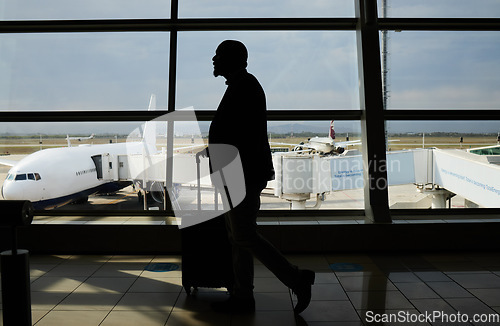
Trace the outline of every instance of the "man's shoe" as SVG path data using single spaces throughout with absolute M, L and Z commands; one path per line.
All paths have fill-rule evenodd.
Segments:
M 314 283 L 315 279 L 315 273 L 310 270 L 299 270 L 299 281 L 296 287 L 292 291 L 297 297 L 297 303 L 294 309 L 294 314 L 299 314 L 305 310 L 308 306 L 311 300 L 311 288 Z
M 232 296 L 227 300 L 219 302 L 215 302 L 211 304 L 213 310 L 217 312 L 224 313 L 233 313 L 238 314 L 247 313 L 251 313 L 255 312 L 255 302 L 254 298 L 237 298 Z

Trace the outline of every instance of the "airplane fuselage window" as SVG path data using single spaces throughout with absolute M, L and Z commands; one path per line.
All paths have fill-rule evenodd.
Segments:
M 41 180 L 41 177 L 39 173 L 29 173 L 25 174 L 19 174 L 15 175 L 13 174 L 9 174 L 6 179 L 7 180 L 13 180 L 17 181 L 30 180 L 36 181 Z
M 15 181 L 27 180 L 27 175 L 25 174 L 18 174 L 17 176 L 16 174 Z

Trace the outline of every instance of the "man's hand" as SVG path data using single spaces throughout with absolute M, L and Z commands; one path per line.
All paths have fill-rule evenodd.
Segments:
M 206 147 L 196 153 L 197 158 L 198 157 L 202 157 L 204 158 L 209 156 L 208 151 L 208 147 Z

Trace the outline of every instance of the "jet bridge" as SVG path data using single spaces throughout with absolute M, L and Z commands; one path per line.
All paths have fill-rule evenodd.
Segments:
M 446 199 L 456 194 L 481 207 L 500 207 L 500 155 L 480 155 L 457 149 L 437 149 L 433 148 L 388 152 L 386 166 L 388 177 L 388 185 L 415 184 L 420 191 L 433 197 L 432 208 L 446 208 Z M 363 172 L 364 168 L 361 155 L 348 155 L 326 156 L 284 153 L 274 153 L 273 159 L 276 175 L 274 180 L 268 184 L 268 188 L 273 188 L 275 196 L 290 201 L 293 209 L 318 208 L 324 195 L 332 191 L 364 188 Z M 141 190 L 164 191 L 166 176 L 166 152 L 152 155 L 120 155 L 102 154 L 102 178 L 106 181 L 131 181 Z M 185 187 L 197 187 L 197 180 L 195 154 L 176 154 L 173 158 L 173 183 Z M 201 174 L 200 187 L 211 188 L 208 159 L 202 157 L 200 165 Z M 316 203 L 312 206 L 306 206 L 306 201 L 312 197 L 316 196 Z M 376 186 L 385 187 L 384 179 Z
M 432 172 L 433 180 L 433 187 L 438 186 L 463 197 L 472 202 L 482 207 L 500 207 L 500 155 L 480 155 L 458 150 L 446 150 L 432 149 L 433 163 L 433 168 Z
M 386 166 L 374 166 L 375 169 L 386 169 L 388 177 L 386 185 L 385 180 L 376 180 L 375 185 L 381 187 L 408 184 L 414 184 L 422 193 L 432 195 L 432 208 L 446 208 L 446 199 L 456 195 L 465 198 L 467 203 L 483 207 L 500 207 L 500 155 L 480 155 L 457 149 L 417 149 L 391 152 L 387 152 Z M 275 196 L 292 201 L 292 208 L 306 209 L 305 202 L 313 194 L 319 195 L 332 191 L 364 188 L 363 172 L 364 168 L 361 155 L 349 155 L 327 156 L 291 154 L 275 154 L 273 161 L 276 171 Z M 495 150 L 489 149 L 485 153 L 496 153 Z M 316 203 L 312 208 L 316 208 L 320 205 Z

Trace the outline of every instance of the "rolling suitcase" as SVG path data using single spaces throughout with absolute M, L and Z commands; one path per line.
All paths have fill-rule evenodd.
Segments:
M 187 294 L 191 294 L 191 287 L 196 291 L 200 287 L 205 287 L 216 288 L 225 287 L 230 293 L 233 287 L 234 277 L 232 263 L 232 251 L 225 225 L 225 217 L 222 215 L 212 219 L 196 225 L 181 229 L 182 259 L 182 284 Z M 198 201 L 201 201 L 200 190 L 200 178 L 198 177 Z M 199 176 L 200 163 L 198 154 L 196 158 L 198 176 Z

